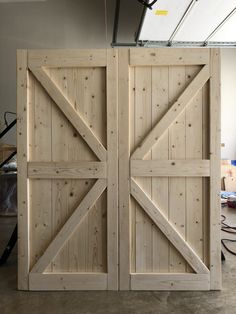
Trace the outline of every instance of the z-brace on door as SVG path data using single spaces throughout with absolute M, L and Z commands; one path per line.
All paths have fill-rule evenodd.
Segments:
M 221 289 L 220 234 L 220 107 L 220 100 L 219 49 L 139 49 L 119 49 L 119 171 L 120 279 L 120 289 L 143 290 L 198 290 Z
M 40 290 L 89 289 L 130 290 L 196 290 L 221 289 L 220 248 L 220 202 L 219 198 L 220 184 L 220 103 L 219 50 L 215 49 L 139 49 L 18 51 L 18 164 L 19 264 L 18 285 L 20 289 Z M 119 220 L 118 215 L 118 189 L 119 193 Z M 119 190 L 118 185 L 118 168 L 119 172 Z
M 42 290 L 95 290 L 118 290 L 118 142 L 117 70 L 118 60 L 116 50 L 105 50 L 51 51 L 18 51 L 18 161 L 19 165 L 18 186 L 19 221 L 19 262 L 18 283 L 19 289 Z

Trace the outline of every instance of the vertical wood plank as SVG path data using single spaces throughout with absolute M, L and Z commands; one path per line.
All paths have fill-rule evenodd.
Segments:
M 130 150 L 129 121 L 130 114 L 129 107 L 129 87 L 130 83 L 129 72 L 129 49 L 121 48 L 119 51 L 119 290 L 130 290 L 130 251 L 131 247 L 130 240 L 130 190 L 130 181 L 129 166 Z
M 30 131 L 30 150 L 29 157 L 30 161 L 40 161 L 51 162 L 51 118 L 52 102 L 37 80 L 31 74 L 29 83 L 30 91 L 29 97 L 30 101 L 30 106 L 29 110 L 30 114 L 29 133 Z M 47 247 L 52 237 L 52 222 L 51 199 L 51 192 L 52 184 L 50 179 L 45 180 L 30 180 L 30 238 L 30 267 L 32 267 L 42 254 Z M 48 271 L 50 271 L 50 267 L 49 265 Z
M 27 86 L 28 82 L 27 59 L 27 50 L 18 50 L 17 53 L 17 153 L 18 169 L 17 188 L 18 210 L 18 289 L 23 290 L 27 290 L 29 287 L 28 279 L 29 267 L 29 209 L 28 188 L 29 186 L 27 176 L 28 147 L 28 103 Z
M 204 255 L 204 261 L 207 267 L 210 268 L 210 189 L 209 191 L 210 186 L 209 182 L 210 182 L 209 178 L 203 178 L 203 233 Z M 202 99 L 203 122 L 202 126 L 203 132 L 203 159 L 210 159 L 209 148 L 210 150 L 210 138 L 209 113 L 210 101 L 209 97 L 210 91 L 210 85 L 208 81 L 203 88 L 203 101 Z
M 118 74 L 118 53 L 117 49 L 109 49 L 107 52 L 107 135 L 108 165 L 107 194 L 107 206 L 108 210 L 107 215 L 107 237 L 108 245 L 107 243 L 108 251 L 108 290 L 118 290 Z
M 130 67 L 129 70 L 130 83 L 129 86 L 129 138 L 130 136 L 129 151 L 131 155 L 133 153 L 132 152 L 135 148 L 135 131 L 133 125 L 134 127 L 135 107 L 135 67 Z M 131 249 L 130 256 L 130 269 L 132 273 L 136 273 L 136 201 L 130 195 L 130 251 Z
M 89 126 L 105 146 L 106 144 L 106 119 L 105 115 L 106 111 L 105 84 L 105 68 L 95 68 L 64 68 L 50 69 L 50 75 L 53 80 L 74 106 L 74 109 L 79 112 Z M 106 272 L 106 193 L 105 191 L 90 211 L 74 234 L 55 259 L 54 264 L 57 268 L 70 271 Z M 53 132 L 53 136 L 55 147 L 55 157 L 62 158 L 66 161 L 96 160 L 96 157 L 78 133 L 65 118 L 55 106 L 54 110 L 55 116 L 53 125 L 58 128 L 58 132 Z M 54 224 L 57 229 L 71 214 L 83 195 L 87 192 L 94 182 L 93 180 L 58 180 L 54 183 L 54 194 L 56 195 L 54 205 Z
M 183 237 L 185 237 L 186 219 L 186 178 L 180 178 L 176 177 L 174 178 L 169 178 L 169 218 L 170 220 Z M 186 154 L 185 147 L 185 111 L 177 117 L 179 118 L 175 122 L 170 128 L 169 135 L 169 159 L 185 159 Z M 177 99 L 181 92 L 185 87 L 185 66 L 170 66 L 169 69 L 169 100 L 171 104 Z M 169 272 L 185 272 L 186 268 L 186 263 L 182 256 L 175 249 L 171 244 L 170 249 Z
M 151 81 L 151 67 L 135 67 L 135 115 L 134 119 L 135 137 L 135 141 L 136 147 L 140 143 L 147 133 L 151 130 L 152 126 L 152 103 L 151 90 L 152 86 Z M 152 255 L 152 229 L 153 223 L 141 207 L 137 203 L 136 208 L 136 272 L 151 272 L 153 267 L 152 264 L 153 260 Z M 145 191 L 151 197 L 151 178 L 138 178 L 137 180 L 139 184 Z M 146 160 L 151 160 L 151 151 L 143 158 Z
M 168 82 L 168 67 L 152 67 L 152 126 L 154 127 L 160 120 L 167 111 L 169 107 Z M 169 268 L 169 241 L 163 234 L 160 230 L 153 226 L 153 272 L 168 272 Z M 165 177 L 161 178 L 155 177 L 157 178 L 152 178 L 152 199 L 161 209 L 164 214 L 168 217 L 168 198 L 168 178 Z M 168 160 L 168 151 L 169 147 L 168 140 L 169 130 L 163 134 L 157 145 L 152 148 L 152 159 L 154 160 L 161 159 Z
M 107 205 L 106 196 L 106 192 L 104 192 L 82 222 L 69 241 L 69 259 L 70 263 L 69 268 L 70 271 L 107 272 L 107 264 L 106 260 L 107 250 L 106 219 Z M 67 81 L 67 96 L 74 105 L 74 109 L 79 112 L 89 126 L 105 147 L 106 145 L 106 128 L 103 126 L 106 125 L 106 85 L 105 68 L 100 68 L 94 67 L 92 68 L 80 68 L 68 69 L 65 77 Z M 85 143 L 79 134 L 75 130 L 71 130 L 68 146 L 69 150 L 69 160 L 75 161 L 84 160 L 97 160 L 97 158 Z M 75 203 L 79 203 L 81 196 L 85 195 L 94 183 L 94 180 L 72 180 L 69 184 L 69 207 L 72 211 Z
M 83 101 L 83 105 L 82 114 L 85 120 L 91 129 L 96 135 L 105 147 L 107 143 L 107 131 L 106 124 L 107 126 L 106 107 L 107 104 L 106 99 L 106 68 L 98 68 L 82 69 L 80 68 L 78 73 L 79 81 L 81 86 L 80 91 L 76 92 L 84 100 L 77 98 L 77 102 L 78 110 L 81 111 L 80 106 Z M 88 215 L 87 249 L 86 258 L 86 271 L 103 272 L 107 272 L 107 193 L 105 190 Z M 86 242 L 86 234 L 80 239 L 84 242 Z M 83 157 L 80 151 L 80 159 L 83 160 Z M 77 86 L 75 86 L 73 90 L 77 91 Z M 91 156 L 93 161 L 95 156 Z
M 216 290 L 221 289 L 221 263 L 220 220 L 220 172 L 220 85 L 221 87 L 220 78 L 220 49 L 211 49 L 211 67 L 210 90 L 210 169 L 211 173 L 210 182 L 210 259 L 211 281 L 211 289 Z
M 70 99 L 74 106 L 74 109 L 82 115 L 85 109 L 85 104 L 88 106 L 89 98 L 91 76 L 91 70 L 86 68 L 85 69 L 75 68 L 66 68 L 64 74 L 60 69 L 61 85 L 65 81 L 66 90 L 64 88 L 64 94 Z M 69 272 L 83 272 L 87 271 L 87 266 L 89 258 L 88 257 L 88 242 L 89 238 L 88 227 L 88 219 L 89 213 L 83 220 L 68 242 L 68 268 Z M 82 138 L 72 126 L 68 125 L 68 161 L 91 160 L 97 159 L 96 158 L 85 143 Z M 94 180 L 68 180 L 67 182 L 68 204 L 68 208 L 70 215 L 74 210 L 79 204 L 94 184 Z M 84 80 L 86 76 L 87 80 Z M 91 110 L 88 108 L 88 112 Z
M 52 129 L 51 133 L 52 139 L 52 162 L 63 161 L 68 161 L 68 142 L 70 141 L 69 132 L 69 123 L 62 113 L 54 103 L 52 106 Z M 66 221 L 69 217 L 69 210 L 68 206 L 69 200 L 69 187 L 68 180 L 52 180 L 52 205 L 53 227 L 53 234 L 56 235 L 60 230 Z M 69 257 L 69 248 L 67 242 L 59 253 L 55 258 L 53 262 L 53 272 L 64 271 L 68 271 Z M 67 81 L 66 68 L 59 71 L 53 69 L 49 71 L 51 79 L 55 81 L 57 80 L 57 84 L 65 95 L 67 94 L 68 85 Z
M 186 239 L 191 246 L 195 251 L 202 260 L 203 258 L 203 221 L 202 210 L 203 212 L 202 178 L 190 178 L 186 178 Z M 186 110 L 186 159 L 203 159 L 202 146 L 203 148 L 202 138 L 203 140 L 202 119 L 202 90 L 200 90 L 187 107 Z M 188 66 L 186 69 L 186 82 L 188 85 L 201 69 L 201 67 L 197 66 Z M 191 268 L 187 267 L 188 271 L 192 272 Z

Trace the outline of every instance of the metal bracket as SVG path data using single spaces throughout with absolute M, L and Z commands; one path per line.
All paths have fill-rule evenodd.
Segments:
M 149 9 L 152 10 L 153 5 L 159 0 L 154 0 L 150 3 L 149 4 L 149 0 L 145 1 L 146 0 L 138 0 L 140 3 Z

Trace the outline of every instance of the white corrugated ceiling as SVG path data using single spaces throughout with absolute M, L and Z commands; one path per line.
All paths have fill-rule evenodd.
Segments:
M 204 42 L 217 28 L 227 16 L 231 13 L 231 15 L 225 22 L 209 40 L 209 41 L 232 42 L 236 41 L 236 0 L 159 0 L 154 5 L 152 10 L 147 10 L 139 40 L 148 41 L 169 41 L 170 39 L 174 42 Z M 172 36 L 179 22 L 187 10 L 188 12 L 174 36 Z

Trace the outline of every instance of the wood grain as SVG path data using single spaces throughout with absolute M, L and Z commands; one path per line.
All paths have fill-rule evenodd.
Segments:
M 169 177 L 173 176 L 178 177 L 210 177 L 210 160 L 205 160 L 189 159 L 187 160 L 149 160 L 151 161 L 143 160 L 131 160 L 130 165 L 131 172 L 131 176 L 142 177 Z
M 107 178 L 106 172 L 107 168 L 105 162 L 93 162 L 81 161 L 79 162 L 32 162 L 28 163 L 28 178 L 35 179 L 74 179 L 95 178 Z
M 29 158 L 28 137 L 28 95 L 27 91 L 28 83 L 27 60 L 27 50 L 19 50 L 17 53 L 17 146 L 17 152 L 18 172 L 17 187 L 18 209 L 18 289 L 23 290 L 27 290 L 28 288 L 29 258 L 29 190 L 29 186 L 27 178 L 27 162 Z
M 209 66 L 205 65 L 199 73 L 183 92 L 174 103 L 165 115 L 161 120 L 150 132 L 141 143 L 131 157 L 133 159 L 139 159 L 143 158 L 152 147 L 160 138 L 165 131 L 176 119 L 182 112 L 196 94 L 204 85 L 209 78 L 210 73 L 209 72 Z

